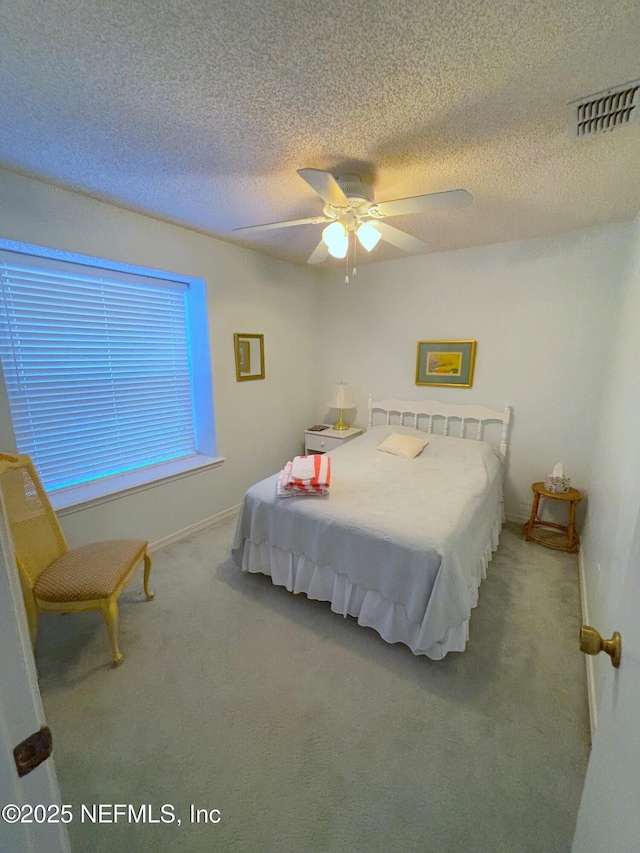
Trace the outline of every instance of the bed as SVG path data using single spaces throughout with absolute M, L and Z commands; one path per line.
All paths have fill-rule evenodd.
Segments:
M 273 583 L 312 599 L 330 602 L 332 611 L 356 618 L 360 625 L 374 628 L 386 642 L 407 644 L 414 654 L 440 660 L 450 651 L 464 651 L 469 635 L 469 618 L 478 598 L 478 590 L 497 545 L 504 518 L 503 483 L 511 407 L 501 412 L 477 406 L 448 405 L 432 401 L 368 400 L 368 427 L 365 433 L 330 452 L 332 472 L 329 496 L 301 496 L 284 499 L 276 496 L 277 473 L 248 489 L 239 514 L 231 557 L 243 571 L 268 575 Z M 423 437 L 429 443 L 416 458 L 402 458 L 376 449 L 392 433 Z

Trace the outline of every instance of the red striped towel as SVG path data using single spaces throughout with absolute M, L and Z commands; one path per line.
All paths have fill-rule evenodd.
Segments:
M 319 489 L 326 489 L 330 486 L 331 470 L 331 462 L 330 457 L 325 454 L 314 454 L 309 456 L 295 457 L 291 464 L 291 469 L 284 481 L 285 488 L 292 486 L 300 488 L 306 491 L 316 491 Z M 297 465 L 295 463 L 302 463 L 302 467 L 309 467 L 309 463 L 312 463 L 313 476 L 303 479 L 292 476 Z
M 282 495 L 300 494 L 321 495 L 328 494 L 331 474 L 331 462 L 329 457 L 323 454 L 318 454 L 307 457 L 298 457 L 294 458 L 313 462 L 314 476 L 304 479 L 292 477 L 292 470 L 295 460 L 287 463 L 278 481 L 277 492 Z

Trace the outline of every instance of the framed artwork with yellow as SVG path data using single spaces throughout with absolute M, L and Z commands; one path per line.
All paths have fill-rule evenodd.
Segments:
M 458 387 L 472 387 L 475 361 L 476 345 L 476 340 L 464 341 L 419 341 L 417 345 L 416 378 L 416 385 L 424 385 Z

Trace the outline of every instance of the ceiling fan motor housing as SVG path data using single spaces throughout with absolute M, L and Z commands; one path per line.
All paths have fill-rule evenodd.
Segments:
M 371 205 L 374 201 L 374 192 L 371 186 L 362 182 L 356 175 L 344 175 L 337 178 L 337 182 L 350 202 L 350 206 L 356 207 L 360 207 L 367 203 Z

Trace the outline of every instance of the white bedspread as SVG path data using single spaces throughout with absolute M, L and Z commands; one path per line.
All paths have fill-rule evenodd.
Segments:
M 494 449 L 487 443 L 430 434 L 429 444 L 416 459 L 403 459 L 375 449 L 392 431 L 425 437 L 425 433 L 398 426 L 378 426 L 332 452 L 332 480 L 328 497 L 297 497 L 282 501 L 275 493 L 277 474 L 253 486 L 247 492 L 239 518 L 232 553 L 235 561 L 246 570 L 263 572 L 294 591 L 303 590 L 311 597 L 331 600 L 339 611 L 360 617 L 367 594 L 369 615 L 358 620 L 375 628 L 388 642 L 403 641 L 416 653 L 440 659 L 451 649 L 463 650 L 467 635 L 470 612 L 477 602 L 477 590 L 497 541 L 502 521 L 502 465 Z M 306 581 L 295 579 L 296 572 L 306 576 Z M 312 594 L 314 582 L 321 593 Z

